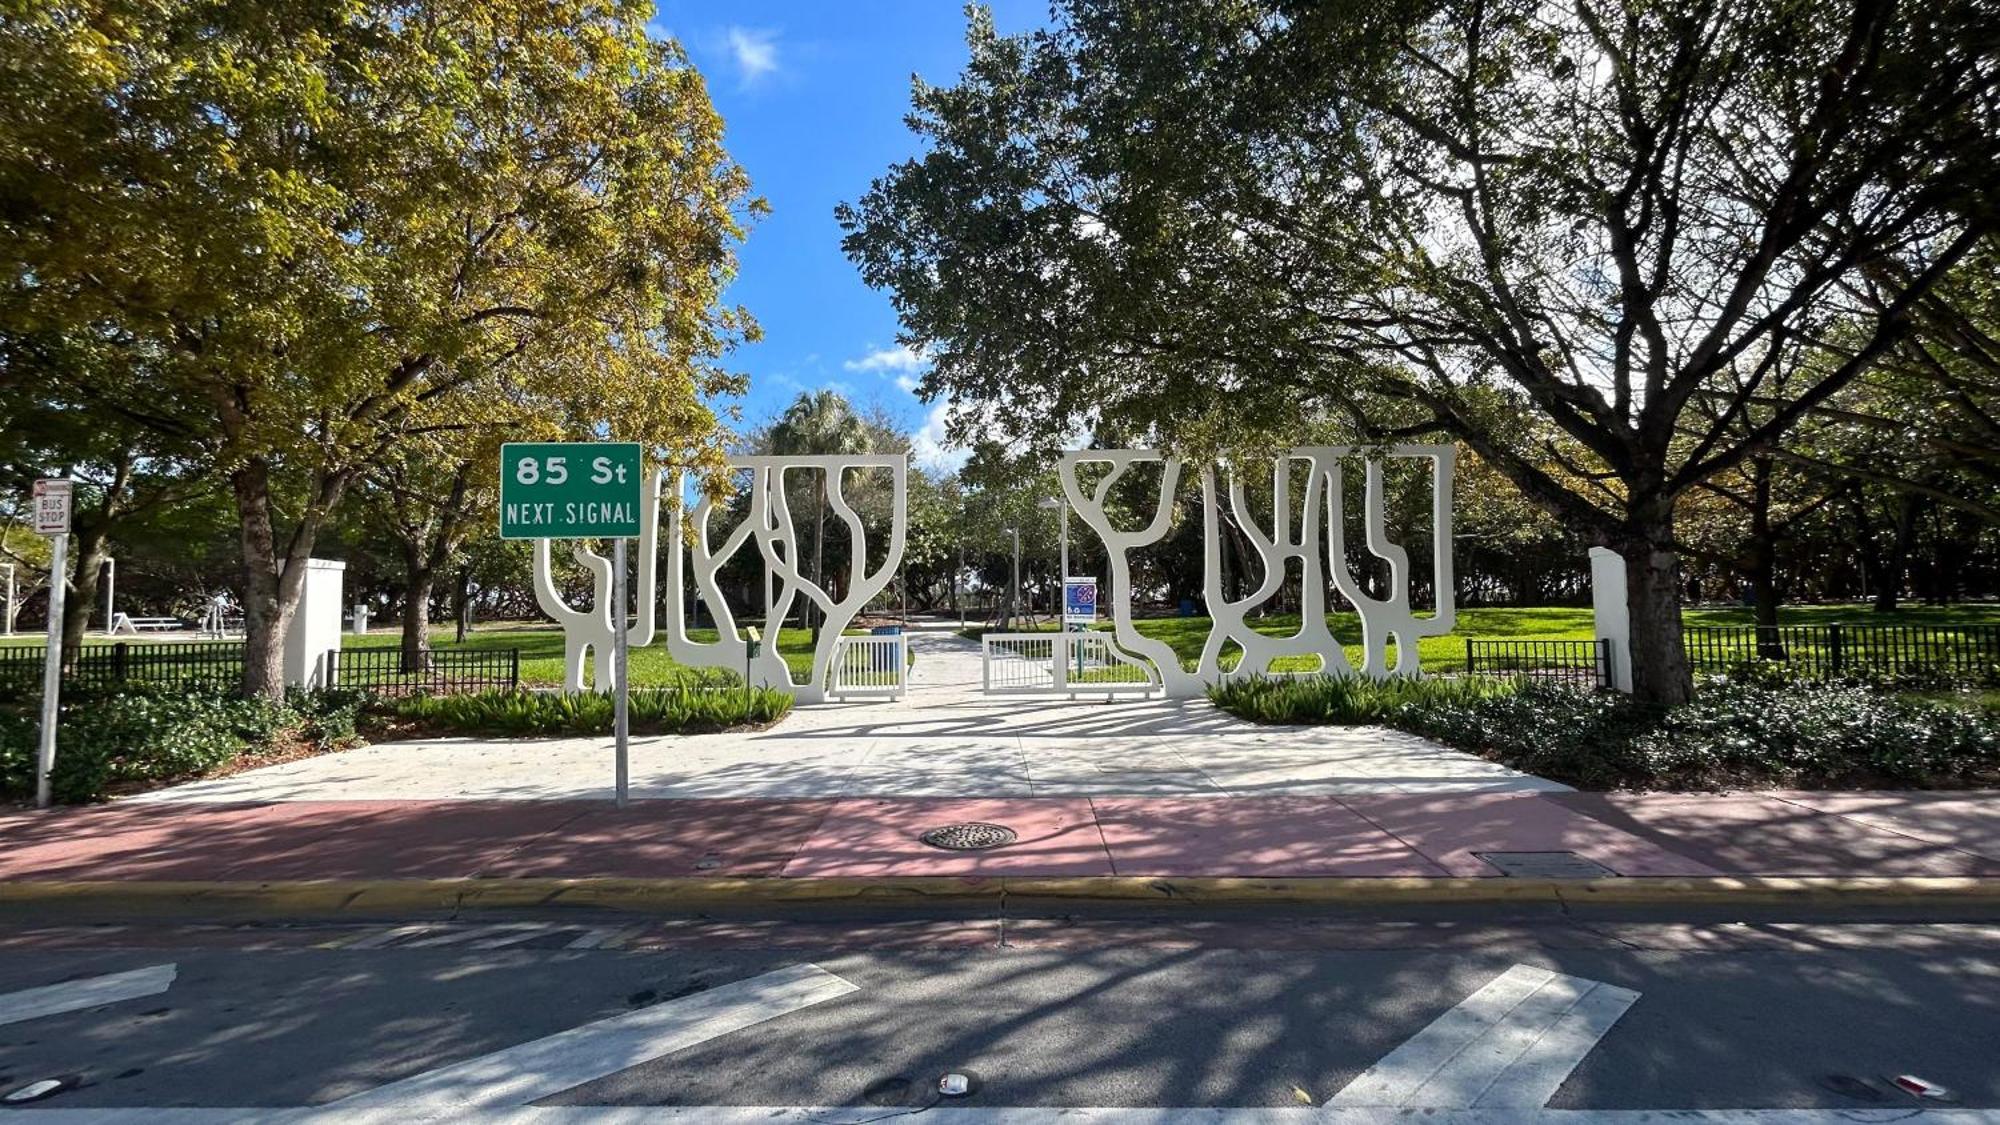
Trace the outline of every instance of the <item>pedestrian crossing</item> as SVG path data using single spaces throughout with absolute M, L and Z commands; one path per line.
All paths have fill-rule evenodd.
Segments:
M 643 925 L 591 925 L 540 922 L 472 923 L 439 922 L 400 925 L 355 936 L 344 936 L 321 944 L 321 948 L 350 950 L 417 949 L 456 949 L 486 951 L 514 948 L 581 950 L 619 950 L 645 930 Z

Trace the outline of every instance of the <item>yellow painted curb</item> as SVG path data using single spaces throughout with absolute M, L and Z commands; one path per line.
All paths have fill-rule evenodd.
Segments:
M 2000 879 L 1922 877 L 1614 878 L 1595 880 L 1538 880 L 1495 878 L 1272 878 L 1015 877 L 979 879 L 943 877 L 879 878 L 689 878 L 644 879 L 450 879 L 241 882 L 0 882 L 0 910 L 81 910 L 146 914 L 377 915 L 411 912 L 579 907 L 644 912 L 669 912 L 696 905 L 905 904 L 1021 898 L 1110 903 L 1177 903 L 1198 906 L 1246 904 L 1318 904 L 1364 906 L 1534 903 L 1573 905 L 1904 905 L 2000 907 Z

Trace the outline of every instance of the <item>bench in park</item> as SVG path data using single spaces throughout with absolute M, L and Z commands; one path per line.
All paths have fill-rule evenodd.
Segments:
M 139 617 L 135 618 L 123 613 L 116 613 L 108 635 L 137 635 L 143 632 L 167 632 L 184 630 L 187 626 L 180 619 L 172 617 Z

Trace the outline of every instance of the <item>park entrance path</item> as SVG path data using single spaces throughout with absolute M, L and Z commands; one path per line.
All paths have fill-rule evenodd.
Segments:
M 925 797 L 934 798 L 1311 796 L 1561 792 L 1567 788 L 1398 731 L 1369 727 L 1274 727 L 1249 724 L 1200 701 L 987 696 L 980 689 L 980 647 L 941 625 L 912 630 L 909 643 L 915 656 L 908 693 L 899 701 L 801 707 L 773 728 L 757 732 L 634 738 L 631 745 L 631 793 L 635 799 Z M 613 755 L 608 737 L 581 739 L 430 739 L 369 746 L 161 790 L 130 802 L 412 801 L 593 799 L 610 797 Z

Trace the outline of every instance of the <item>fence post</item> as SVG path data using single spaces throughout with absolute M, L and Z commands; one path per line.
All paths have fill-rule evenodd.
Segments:
M 520 682 L 520 648 L 509 649 L 510 658 L 509 689 L 517 689 Z M 746 675 L 746 687 L 748 684 L 748 680 Z
M 129 672 L 129 659 L 128 645 L 122 641 L 113 645 L 112 662 L 112 681 L 123 684 L 128 678 Z
M 1842 672 L 1844 652 L 1843 633 L 1842 625 L 1838 622 L 1828 625 L 1828 654 L 1831 676 L 1837 676 Z
M 1467 675 L 1473 675 L 1476 670 L 1474 666 L 1474 640 L 1468 636 L 1465 640 L 1465 662 Z

